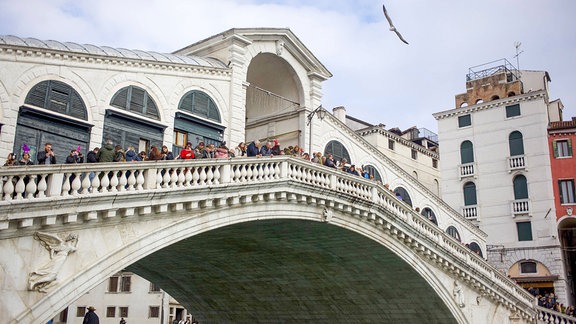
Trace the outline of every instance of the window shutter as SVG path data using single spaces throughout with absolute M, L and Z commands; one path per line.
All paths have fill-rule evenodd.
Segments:
M 557 141 L 553 141 L 553 144 L 552 142 L 554 157 L 557 158 L 558 158 L 558 152 L 557 145 Z
M 110 105 L 116 107 L 120 108 L 125 109 L 127 108 L 128 88 L 127 86 L 126 88 L 122 89 L 116 93 L 111 102 Z
M 569 155 L 567 156 L 573 156 L 572 146 L 571 143 L 571 139 L 568 139 L 567 142 L 568 149 L 568 153 Z

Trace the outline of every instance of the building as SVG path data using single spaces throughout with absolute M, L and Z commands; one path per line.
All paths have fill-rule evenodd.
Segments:
M 548 129 L 549 139 L 549 143 L 555 201 L 556 218 L 558 225 L 558 231 L 565 264 L 567 282 L 572 292 L 572 300 L 574 300 L 574 293 L 576 290 L 573 274 L 576 270 L 576 243 L 574 239 L 576 236 L 576 219 L 574 215 L 574 208 L 576 207 L 575 190 L 574 184 L 576 173 L 576 160 L 574 159 L 573 144 L 576 139 L 576 120 L 574 117 L 569 121 L 561 121 L 551 122 Z
M 487 233 L 488 261 L 526 288 L 530 287 L 539 288 L 541 293 L 554 291 L 563 302 L 569 302 L 569 294 L 556 227 L 556 213 L 555 194 L 548 143 L 548 126 L 550 122 L 561 121 L 562 107 L 561 102 L 549 100 L 548 85 L 551 77 L 545 71 L 519 71 L 505 60 L 471 68 L 466 80 L 466 92 L 455 96 L 456 108 L 433 114 L 438 122 L 439 140 L 442 144 L 442 160 L 440 166 L 442 198 Z
M 156 285 L 131 272 L 123 271 L 111 277 L 107 281 L 103 282 L 61 312 L 58 316 L 53 319 L 53 324 L 68 324 L 81 323 L 88 307 L 95 307 L 101 324 L 117 324 L 122 317 L 129 323 L 159 324 L 164 323 L 171 323 L 175 319 L 179 320 L 188 318 L 192 322 L 193 316 L 186 311 L 177 301 Z

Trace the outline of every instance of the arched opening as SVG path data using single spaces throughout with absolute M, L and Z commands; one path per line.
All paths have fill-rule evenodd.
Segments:
M 57 163 L 64 163 L 71 150 L 80 146 L 82 154 L 87 155 L 92 125 L 87 122 L 88 113 L 84 102 L 78 92 L 71 86 L 63 82 L 55 80 L 47 80 L 36 84 L 27 94 L 24 103 L 20 108 L 17 119 L 13 151 L 19 160 L 24 152 L 24 143 L 28 147 L 32 162 L 36 162 L 36 154 L 44 149 L 44 143 L 51 143 L 55 154 Z
M 438 225 L 438 223 L 434 212 L 429 208 L 427 207 L 422 210 L 421 215 L 423 216 L 435 224 Z
M 475 183 L 471 182 L 466 182 L 463 187 L 464 203 L 465 206 L 470 206 L 477 205 L 477 199 L 476 188 Z
M 493 95 L 491 98 L 491 100 L 497 100 L 501 98 L 497 95 Z
M 293 67 L 286 61 L 277 55 L 269 53 L 260 53 L 251 60 L 247 73 L 247 81 L 249 85 L 246 90 L 246 138 L 248 142 L 255 139 L 276 138 L 286 147 L 298 145 L 302 147 L 299 130 L 299 115 L 298 110 L 303 100 L 303 94 L 302 85 Z
M 475 103 L 476 104 L 480 104 L 484 102 L 483 99 L 477 99 Z
M 513 182 L 514 196 L 515 200 L 524 199 L 528 199 L 528 190 L 526 177 L 523 175 L 518 175 L 514 177 Z
M 554 293 L 554 281 L 558 280 L 558 275 L 553 275 L 551 271 L 542 263 L 533 259 L 525 259 L 518 261 L 511 266 L 508 271 L 508 276 L 519 284 L 519 285 L 528 290 L 533 294 L 539 294 L 543 295 L 549 293 Z
M 370 165 L 364 165 L 362 168 L 368 176 L 368 178 L 374 180 L 382 182 L 382 179 L 380 174 L 376 168 L 374 166 Z
M 347 163 L 352 163 L 351 159 L 347 150 L 344 145 L 340 142 L 336 140 L 332 140 L 326 144 L 324 151 L 324 156 L 327 156 L 330 152 L 333 156 L 335 161 L 339 162 L 343 159 L 346 159 Z
M 512 97 L 516 95 L 515 92 L 512 91 L 507 94 L 508 97 Z
M 461 238 L 458 230 L 454 226 L 450 226 L 446 229 L 446 233 L 453 237 L 454 238 L 458 241 L 461 242 Z
M 461 160 L 461 164 L 465 164 L 474 162 L 474 158 L 473 145 L 471 141 L 467 140 L 461 143 L 460 148 Z
M 460 108 L 467 107 L 468 105 L 468 103 L 466 102 L 462 102 L 460 106 Z
M 561 220 L 558 226 L 558 232 L 560 243 L 561 249 L 563 254 L 564 268 L 566 269 L 566 273 L 572 274 L 576 274 L 576 217 L 570 215 Z M 568 283 L 570 286 L 571 292 L 572 294 L 576 293 L 576 281 L 571 279 Z
M 394 189 L 394 192 L 397 198 L 409 205 L 412 206 L 412 203 L 411 198 L 407 191 L 402 187 L 398 187 Z
M 477 254 L 481 257 L 483 257 L 483 255 L 482 250 L 478 243 L 474 242 L 471 242 L 468 246 L 470 249 L 471 250 Z
M 143 151 L 148 152 L 152 144 L 160 148 L 163 144 L 163 137 L 166 126 L 159 123 L 160 118 L 158 108 L 153 99 L 147 91 L 141 88 L 134 86 L 128 86 L 121 89 L 115 93 L 110 102 L 110 106 L 118 109 L 107 109 L 105 114 L 102 145 L 107 147 L 106 141 L 110 139 L 114 145 L 119 145 L 123 148 L 131 146 L 138 149 L 138 152 Z M 122 110 L 132 113 L 128 114 Z
M 513 156 L 524 155 L 523 138 L 522 133 L 518 131 L 514 131 L 510 133 L 509 138 L 509 144 L 510 156 Z
M 200 142 L 204 142 L 205 145 L 214 144 L 217 148 L 223 140 L 223 132 L 225 127 L 221 125 L 221 115 L 217 105 L 208 94 L 198 90 L 193 90 L 186 93 L 181 99 L 178 106 L 178 111 L 175 116 L 174 123 L 174 143 L 172 151 L 176 157 L 189 141 L 194 149 Z

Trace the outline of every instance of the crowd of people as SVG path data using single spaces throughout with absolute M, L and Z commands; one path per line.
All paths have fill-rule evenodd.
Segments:
M 270 140 L 262 143 L 258 140 L 254 140 L 247 145 L 243 142 L 231 149 L 226 146 L 226 142 L 222 142 L 217 148 L 215 144 L 207 144 L 200 142 L 194 147 L 189 141 L 175 156 L 165 144 L 160 148 L 153 144 L 148 152 L 144 151 L 137 153 L 133 146 L 128 146 L 125 151 L 121 145 L 115 145 L 111 139 L 107 139 L 105 143 L 101 148 L 97 147 L 88 152 L 85 158 L 80 147 L 71 150 L 64 162 L 67 164 L 109 162 L 126 162 L 172 160 L 204 159 L 209 158 L 254 157 L 269 157 L 285 155 L 294 156 L 316 163 L 369 179 L 373 179 L 373 174 L 366 168 L 353 165 L 344 158 L 338 161 L 329 153 L 325 155 L 320 152 L 315 152 L 311 155 L 298 146 L 289 146 L 282 149 L 277 139 Z M 46 143 L 43 149 L 36 154 L 36 164 L 57 164 L 57 158 L 50 143 Z M 30 150 L 24 143 L 22 157 L 19 161 L 14 153 L 9 153 L 4 166 L 33 165 L 30 154 Z
M 571 305 L 566 307 L 563 303 L 558 302 L 558 300 L 553 292 L 541 294 L 538 288 L 529 287 L 528 290 L 532 295 L 536 297 L 539 306 L 547 308 L 561 313 L 570 316 L 576 317 L 575 307 Z

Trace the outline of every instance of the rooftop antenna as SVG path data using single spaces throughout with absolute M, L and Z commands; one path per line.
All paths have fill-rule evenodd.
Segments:
M 513 57 L 516 58 L 517 66 L 516 66 L 517 68 L 518 78 L 520 78 L 520 73 L 519 56 L 524 52 L 523 50 L 519 50 L 520 46 L 522 45 L 521 42 L 515 42 L 514 44 L 516 52 L 516 55 Z

